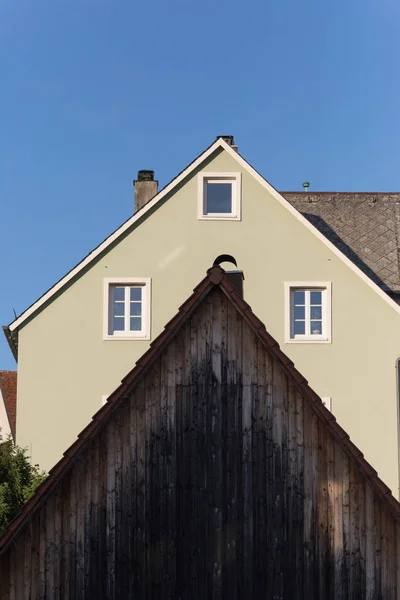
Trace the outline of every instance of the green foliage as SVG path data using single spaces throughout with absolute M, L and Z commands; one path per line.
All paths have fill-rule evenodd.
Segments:
M 20 509 L 33 493 L 38 485 L 42 482 L 45 477 L 45 473 L 40 471 L 37 465 L 31 465 L 26 450 L 15 445 L 10 437 L 4 441 L 0 432 L 0 535 L 4 530 L 10 521 L 16 516 Z

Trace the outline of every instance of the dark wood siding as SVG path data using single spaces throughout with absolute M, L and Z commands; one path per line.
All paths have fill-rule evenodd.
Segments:
M 212 291 L 128 396 L 122 400 L 97 436 L 77 458 L 68 474 L 62 478 L 0 559 L 0 596 L 2 600 L 55 599 L 61 600 L 134 598 L 140 600 L 204 599 L 337 600 L 397 600 L 399 527 L 393 514 L 311 408 L 277 360 L 271 356 L 225 295 L 217 288 Z

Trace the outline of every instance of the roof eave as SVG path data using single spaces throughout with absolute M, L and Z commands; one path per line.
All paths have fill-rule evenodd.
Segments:
M 18 364 L 18 331 L 13 332 L 11 331 L 9 326 L 3 326 L 3 331 L 15 360 Z

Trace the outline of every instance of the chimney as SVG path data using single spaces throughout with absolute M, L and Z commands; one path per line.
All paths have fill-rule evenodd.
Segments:
M 244 276 L 243 271 L 237 270 L 235 271 L 226 271 L 225 273 L 226 277 L 231 284 L 234 288 L 237 293 L 243 298 L 243 286 Z
M 218 138 L 216 139 L 220 139 L 222 138 L 234 151 L 238 152 L 238 146 L 236 145 L 235 144 L 233 135 L 221 135 L 216 137 Z
M 154 180 L 154 170 L 139 170 L 138 173 L 137 180 L 133 180 L 134 190 L 134 212 L 136 213 L 156 195 L 158 191 L 158 181 Z
M 236 268 L 235 270 L 225 270 L 226 277 L 231 284 L 239 295 L 243 298 L 243 287 L 244 275 L 242 270 L 237 269 L 237 262 L 235 258 L 231 255 L 226 254 L 222 254 L 217 257 L 213 262 L 213 266 L 221 266 L 221 264 L 226 262 L 234 264 Z

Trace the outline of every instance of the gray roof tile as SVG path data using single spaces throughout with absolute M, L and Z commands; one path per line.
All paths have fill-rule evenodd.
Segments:
M 400 193 L 387 193 L 305 192 L 281 192 L 281 194 L 367 275 L 385 291 L 391 293 L 400 293 Z

